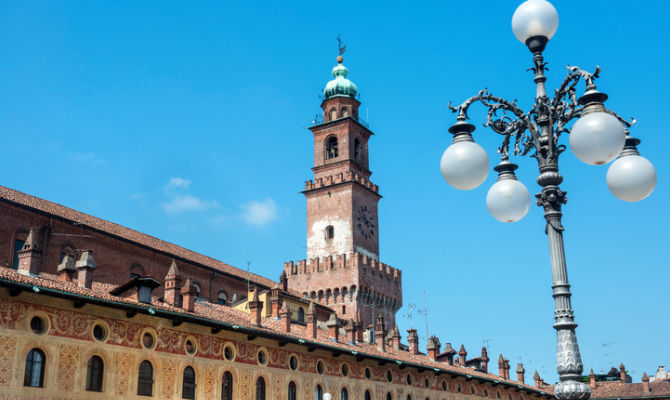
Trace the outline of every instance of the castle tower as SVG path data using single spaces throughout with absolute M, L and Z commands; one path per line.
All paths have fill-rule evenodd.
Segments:
M 357 86 L 347 78 L 348 71 L 340 54 L 332 71 L 334 79 L 327 83 L 322 104 L 323 122 L 309 128 L 314 136 L 314 179 L 306 182 L 304 192 L 307 202 L 307 261 L 284 264 L 289 287 L 334 308 L 340 319 L 351 319 L 360 309 L 364 329 L 373 324 L 377 315 L 382 315 L 390 325 L 395 325 L 395 314 L 402 304 L 400 271 L 379 262 L 379 236 L 378 203 L 380 197 L 377 186 L 370 179 L 368 142 L 373 133 L 358 117 L 360 103 L 356 98 Z

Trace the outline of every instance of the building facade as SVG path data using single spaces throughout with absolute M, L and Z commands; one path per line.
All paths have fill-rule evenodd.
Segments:
M 403 340 L 395 322 L 395 313 L 402 304 L 401 271 L 379 262 L 378 188 L 370 180 L 368 141 L 373 133 L 358 118 L 357 86 L 345 78 L 347 71 L 339 57 L 333 80 L 327 84 L 322 105 L 324 122 L 311 127 L 315 142 L 314 180 L 306 183 L 308 260 L 285 264 L 278 282 L 242 271 L 227 264 L 127 228 L 8 188 L 0 188 L 0 399 L 256 399 L 321 400 L 326 392 L 338 400 L 534 400 L 551 398 L 552 389 L 536 375 L 533 385 L 525 384 L 525 372 L 520 364 L 512 378 L 508 359 L 499 356 L 497 374 L 490 373 L 487 349 L 469 360 L 463 345 L 458 352 L 433 337 L 421 348 L 416 330 L 410 329 Z

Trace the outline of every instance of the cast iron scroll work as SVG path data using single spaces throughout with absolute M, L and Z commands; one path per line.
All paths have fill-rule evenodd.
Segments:
M 545 76 L 546 64 L 541 53 L 534 53 L 533 66 L 529 70 L 533 71 L 536 88 L 535 104 L 526 113 L 513 101 L 509 101 L 483 90 L 456 107 L 448 106 L 457 116 L 459 123 L 469 119 L 468 112 L 470 105 L 479 102 L 488 109 L 485 125 L 504 137 L 498 150 L 503 161 L 509 159 L 510 147 L 513 142 L 512 155 L 523 156 L 529 154 L 537 159 L 540 174 L 536 182 L 543 188 L 536 196 L 536 204 L 544 208 L 546 221 L 545 232 L 548 236 L 551 264 L 553 297 L 555 302 L 554 325 L 557 335 L 557 369 L 561 381 L 553 391 L 558 400 L 588 400 L 591 394 L 588 386 L 580 382 L 583 366 L 575 332 L 577 325 L 574 320 L 563 245 L 562 207 L 567 201 L 566 193 L 559 188 L 563 179 L 558 169 L 558 157 L 567 147 L 558 143 L 562 133 L 570 133 L 566 127 L 571 121 L 581 117 L 585 107 L 577 98 L 576 87 L 580 80 L 585 81 L 586 93 L 597 93 L 594 81 L 598 78 L 600 71 L 598 66 L 592 74 L 575 66 L 567 66 L 568 73 L 559 88 L 555 90 L 553 100 L 546 95 Z M 636 122 L 633 118 L 630 122 L 610 110 L 604 110 L 615 116 L 627 129 Z M 602 100 L 607 96 L 600 94 Z

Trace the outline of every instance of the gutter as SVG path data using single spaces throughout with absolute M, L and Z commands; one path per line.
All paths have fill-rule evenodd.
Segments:
M 291 343 L 343 354 L 349 354 L 357 358 L 361 357 L 380 362 L 397 364 L 398 366 L 413 367 L 419 370 L 433 370 L 436 375 L 443 373 L 463 377 L 467 380 L 473 379 L 491 383 L 495 385 L 502 384 L 536 393 L 549 398 L 554 398 L 550 393 L 526 387 L 521 385 L 478 376 L 474 376 L 464 372 L 453 371 L 409 362 L 402 361 L 391 358 L 359 352 L 355 350 L 348 350 L 314 341 L 293 337 L 241 326 L 192 315 L 157 309 L 149 306 L 102 299 L 95 297 L 68 292 L 60 290 L 42 287 L 38 285 L 17 282 L 4 278 L 0 278 L 0 286 L 19 288 L 26 291 L 72 300 L 82 300 L 87 303 L 105 306 L 112 305 L 125 310 L 173 320 L 177 320 L 207 326 L 212 328 L 248 334 L 252 336 L 260 336 L 284 342 Z M 621 398 L 617 400 L 626 400 L 629 398 Z M 668 397 L 666 396 L 654 396 L 658 397 Z

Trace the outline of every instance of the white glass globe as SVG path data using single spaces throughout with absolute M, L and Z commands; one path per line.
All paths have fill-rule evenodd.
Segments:
M 488 156 L 483 148 L 474 142 L 470 141 L 462 141 L 450 145 L 445 151 L 442 156 L 440 166 L 441 172 L 445 180 L 453 187 L 460 190 L 469 190 L 475 188 L 482 184 L 488 175 L 489 167 L 489 161 Z
M 487 207 L 494 218 L 502 222 L 515 222 L 523 218 L 529 210 L 531 201 L 529 192 L 524 184 L 515 179 L 503 179 L 498 181 L 489 189 L 486 200 Z
M 613 160 L 619 155 L 625 144 L 625 129 L 618 119 L 610 114 L 605 112 L 591 112 L 579 118 L 570 131 L 569 140 L 570 146 L 575 155 L 582 161 L 588 164 L 595 165 L 600 165 L 605 164 Z
M 327 392 L 323 394 L 323 400 L 331 400 L 331 394 Z
M 654 189 L 657 182 L 657 175 L 654 167 L 650 161 L 643 157 L 638 155 L 627 155 L 619 158 L 612 163 L 608 170 L 606 179 L 609 189 L 618 199 L 629 202 L 639 201 L 649 196 Z
M 535 36 L 542 36 L 551 39 L 557 30 L 559 20 L 557 11 L 552 4 L 545 0 L 527 0 L 517 8 L 512 18 L 512 28 L 516 37 L 525 44 L 528 39 Z

